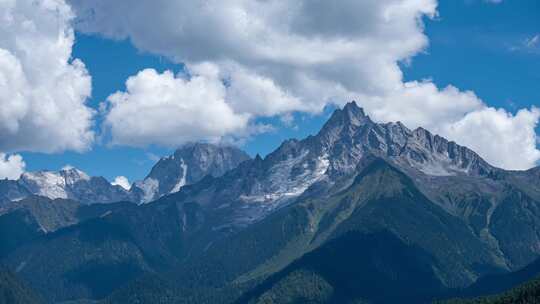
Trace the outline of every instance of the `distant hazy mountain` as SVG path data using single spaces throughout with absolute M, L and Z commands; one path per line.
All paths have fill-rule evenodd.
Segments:
M 131 200 L 131 194 L 120 186 L 112 185 L 103 177 L 91 177 L 82 171 L 72 167 L 67 167 L 59 171 L 45 171 L 29 172 L 23 173 L 19 179 L 15 181 L 11 180 L 0 180 L 0 204 L 25 198 L 31 195 L 37 195 L 53 199 L 70 199 L 78 201 L 84 204 L 99 203 L 109 203 L 119 201 Z
M 198 181 L 207 175 L 216 176 L 221 176 L 227 171 L 234 168 L 244 161 L 250 159 L 246 153 L 236 148 L 203 143 L 195 143 L 186 145 L 176 150 L 173 155 L 160 159 L 144 180 L 134 183 L 131 189 L 127 190 L 117 185 L 111 185 L 104 177 L 91 177 L 80 170 L 72 167 L 67 167 L 57 172 L 49 171 L 26 172 L 17 180 L 0 180 L 0 204 L 25 198 L 31 195 L 37 195 L 53 199 L 71 199 L 85 204 L 100 203 L 108 203 L 122 201 L 129 201 L 145 203 L 152 201 L 164 195 L 176 192 L 183 186 L 191 184 Z
M 188 144 L 176 150 L 174 154 L 160 159 L 145 179 L 134 184 L 131 190 L 139 199 L 141 203 L 146 203 L 156 199 L 164 195 L 180 191 L 181 187 L 197 182 L 207 175 L 217 177 L 222 175 L 229 170 L 235 168 L 242 162 L 251 158 L 246 153 L 234 147 L 216 145 L 204 143 L 195 143 L 193 144 Z
M 491 166 L 473 151 L 420 128 L 411 131 L 400 123 L 375 123 L 353 102 L 336 111 L 318 134 L 302 140 L 288 140 L 266 157 L 233 161 L 231 155 L 220 157 L 219 166 L 206 165 L 190 174 L 190 167 L 197 168 L 188 157 L 194 155 L 198 145 L 185 147 L 189 152 L 180 152 L 159 162 L 139 189 L 151 203 L 142 205 L 120 204 L 112 210 L 93 212 L 69 225 L 17 243 L 2 259 L 49 300 L 58 301 L 83 298 L 102 299 L 106 303 L 426 303 L 472 285 L 481 278 L 516 271 L 536 260 L 540 254 L 540 168 L 523 171 L 507 171 Z M 213 164 L 218 152 L 201 153 L 195 164 Z M 19 223 L 30 222 L 13 215 L 15 211 L 4 213 L 4 219 Z M 207 173 L 211 167 L 224 168 L 218 174 Z M 154 187 L 146 187 L 152 178 Z

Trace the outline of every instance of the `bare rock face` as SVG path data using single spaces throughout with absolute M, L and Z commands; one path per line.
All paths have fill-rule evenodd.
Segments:
M 234 168 L 244 161 L 251 159 L 246 153 L 235 147 L 222 146 L 205 143 L 195 143 L 193 144 L 188 144 L 176 150 L 173 155 L 160 159 L 148 175 L 143 181 L 136 182 L 132 188 L 134 195 L 139 197 L 139 202 L 146 203 L 156 199 L 164 195 L 177 192 L 184 186 L 197 182 L 207 175 L 217 177 Z
M 415 170 L 427 175 L 436 176 L 466 175 L 485 176 L 496 170 L 473 151 L 421 128 L 410 130 L 400 122 L 382 123 L 374 123 L 355 102 L 351 102 L 341 110 L 337 110 L 323 128 L 314 141 L 319 143 L 323 150 L 329 150 L 332 168 L 338 172 L 346 172 L 355 169 L 357 163 L 365 154 L 373 154 L 385 158 L 401 167 Z
M 128 191 L 119 186 L 111 185 L 104 177 L 91 177 L 82 171 L 72 167 L 67 167 L 59 171 L 40 171 L 23 173 L 18 180 L 4 180 L 0 181 L 0 201 L 17 201 L 25 198 L 31 195 L 36 195 L 46 197 L 52 199 L 69 199 L 77 201 L 83 204 L 102 203 L 108 203 L 132 200 L 131 195 Z
M 8 202 L 20 200 L 32 194 L 24 187 L 17 182 L 18 181 L 5 179 L 0 181 L 0 207 L 5 204 L 10 203 Z

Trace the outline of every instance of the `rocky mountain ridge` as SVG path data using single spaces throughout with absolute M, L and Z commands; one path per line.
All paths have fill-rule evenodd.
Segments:
M 317 135 L 301 140 L 287 140 L 275 151 L 263 159 L 259 157 L 254 160 L 269 170 L 261 180 L 255 180 L 244 192 L 237 195 L 247 202 L 275 202 L 273 209 L 298 196 L 314 183 L 325 179 L 330 176 L 340 176 L 350 174 L 365 155 L 372 154 L 382 157 L 407 170 L 429 176 L 485 176 L 501 170 L 490 165 L 471 150 L 421 128 L 410 130 L 401 123 L 374 123 L 354 101 L 335 112 Z M 129 191 L 118 186 L 113 186 L 103 177 L 90 177 L 85 173 L 75 168 L 66 168 L 56 172 L 48 171 L 26 172 L 16 181 L 0 180 L 0 200 L 4 202 L 16 200 L 32 195 L 39 195 L 54 199 L 59 198 L 79 200 L 83 203 L 126 201 L 133 201 L 139 203 L 147 203 L 168 194 L 179 191 L 181 187 L 197 182 L 207 175 L 219 177 L 250 158 L 246 153 L 236 148 L 202 143 L 186 144 L 178 149 L 170 156 L 161 158 L 152 169 L 145 179 L 134 183 Z
M 299 198 L 309 189 L 316 190 L 329 189 L 344 178 L 356 172 L 358 166 L 365 157 L 372 155 L 382 158 L 420 179 L 430 179 L 438 177 L 476 177 L 483 178 L 501 170 L 490 165 L 473 151 L 420 128 L 411 131 L 400 123 L 374 123 L 355 102 L 351 102 L 342 109 L 337 109 L 318 134 L 302 140 L 288 140 L 263 159 L 259 156 L 243 163 L 239 167 L 228 172 L 221 178 L 200 183 L 196 189 L 185 194 L 192 200 L 205 204 L 219 204 L 214 206 L 222 216 L 231 222 L 218 228 L 243 227 L 261 219 L 267 215 Z
M 194 143 L 185 145 L 178 149 L 170 156 L 161 158 L 153 167 L 151 171 L 144 180 L 133 183 L 131 189 L 127 190 L 118 185 L 113 185 L 102 177 L 92 177 L 77 168 L 68 166 L 58 171 L 47 171 L 25 172 L 16 180 L 0 180 L 0 204 L 23 199 L 32 195 L 42 196 L 51 199 L 71 199 L 85 204 L 100 203 L 109 203 L 123 201 L 131 201 L 137 203 L 147 203 L 167 194 L 179 191 L 181 187 L 198 181 L 207 175 L 219 176 L 246 160 L 250 159 L 246 153 L 234 147 L 216 145 L 204 143 Z

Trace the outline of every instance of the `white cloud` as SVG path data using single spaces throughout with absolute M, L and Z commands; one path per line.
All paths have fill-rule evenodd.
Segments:
M 414 81 L 403 83 L 402 86 L 379 95 L 360 95 L 358 100 L 360 100 L 359 104 L 365 107 L 374 119 L 382 122 L 387 121 L 400 121 L 411 128 L 422 126 L 431 130 L 436 129 L 441 123 L 458 121 L 468 113 L 479 110 L 485 107 L 481 100 L 471 91 L 461 91 L 453 86 L 449 86 L 441 90 L 435 86 L 432 82 L 419 82 Z
M 506 169 L 528 169 L 540 159 L 540 152 L 536 147 L 536 140 L 535 127 L 538 123 L 540 118 L 540 109 L 534 107 L 529 110 L 525 109 L 519 110 L 515 116 L 502 109 L 496 109 L 489 107 L 469 113 L 460 120 L 453 123 L 441 124 L 438 129 L 440 133 L 452 139 L 459 139 L 460 143 L 480 152 L 483 157 L 489 162 Z
M 91 91 L 91 80 L 83 63 L 79 60 L 70 58 L 74 36 L 70 23 L 74 16 L 69 6 L 61 0 L 5 0 L 0 2 L 0 77 L 0 149 L 7 151 L 27 150 L 31 151 L 54 152 L 68 149 L 80 151 L 87 149 L 95 137 L 91 129 L 93 111 L 84 104 Z
M 117 143 L 135 145 L 154 143 L 172 145 L 186 140 L 217 138 L 240 132 L 251 124 L 246 120 L 256 117 L 278 115 L 282 117 L 293 111 L 318 112 L 328 103 L 342 104 L 354 98 L 377 120 L 400 120 L 412 127 L 421 125 L 447 136 L 459 143 L 474 144 L 478 136 L 472 128 L 474 120 L 499 122 L 511 121 L 513 125 L 533 130 L 537 120 L 505 114 L 506 119 L 500 119 L 499 112 L 491 109 L 473 93 L 450 86 L 441 89 L 428 80 L 405 82 L 398 62 L 406 62 L 429 46 L 421 18 L 437 16 L 437 0 L 345 0 L 338 3 L 321 0 L 287 1 L 256 1 L 244 0 L 222 1 L 180 1 L 70 0 L 79 16 L 78 25 L 80 30 L 90 33 L 98 33 L 116 39 L 129 38 L 139 49 L 166 56 L 178 62 L 186 63 L 195 77 L 178 85 L 172 74 L 153 77 L 152 90 L 145 90 L 143 94 L 127 93 L 125 100 L 139 100 L 119 106 L 118 97 L 110 98 L 113 107 L 106 120 Z M 493 145 L 471 146 L 496 165 L 512 168 L 522 168 L 534 165 L 539 158 L 535 144 L 529 140 L 537 135 L 529 132 L 517 141 L 504 135 L 491 137 Z M 132 112 L 151 102 L 155 107 L 144 107 L 154 119 L 162 119 L 175 112 L 188 123 L 165 120 L 162 129 L 147 127 L 148 121 Z M 196 100 L 199 95 L 177 88 L 190 85 L 193 80 L 205 83 L 199 87 L 206 90 L 208 85 L 217 90 L 207 95 L 205 106 Z M 214 98 L 212 102 L 226 109 L 224 116 L 203 112 L 201 107 L 212 107 L 208 98 Z M 493 156 L 493 146 L 514 148 L 513 154 L 508 152 Z M 492 135 L 501 130 L 495 123 L 483 123 Z M 163 94 L 162 86 L 156 82 L 163 82 L 168 102 L 156 102 Z M 113 115 L 115 109 L 123 108 L 128 115 Z M 122 134 L 127 127 L 134 128 L 136 135 Z M 221 131 L 207 126 L 223 123 Z M 189 120 L 195 116 L 203 123 L 197 124 Z M 521 157 L 519 164 L 511 159 Z M 155 115 L 162 107 L 167 110 Z M 175 131 L 168 134 L 167 127 Z
M 117 176 L 113 182 L 111 182 L 112 185 L 116 185 L 120 186 L 126 190 L 130 190 L 131 186 L 127 177 L 123 176 Z
M 297 110 L 309 111 L 310 107 L 306 105 L 297 97 L 290 94 L 277 85 L 272 78 L 266 77 L 249 70 L 243 67 L 237 66 L 225 65 L 225 68 L 220 78 L 228 80 L 230 84 L 226 89 L 227 101 L 236 112 L 241 113 L 246 113 L 252 115 L 271 116 Z
M 25 171 L 25 167 L 26 165 L 21 156 L 16 154 L 11 155 L 7 155 L 4 153 L 0 153 L 0 179 L 5 179 L 5 178 L 14 180 L 19 178 L 21 174 Z
M 108 98 L 110 105 L 107 111 L 105 124 L 111 131 L 113 144 L 123 145 L 142 146 L 153 144 L 175 146 L 188 142 L 197 140 L 218 141 L 224 136 L 237 132 L 241 132 L 247 127 L 248 115 L 244 114 L 236 114 L 225 100 L 226 88 L 218 76 L 218 70 L 213 66 L 207 65 L 193 68 L 191 80 L 173 75 L 169 70 L 161 74 L 152 69 L 143 70 L 136 75 L 129 78 L 126 83 L 127 92 L 117 92 Z
M 428 45 L 427 37 L 423 33 L 422 17 L 436 15 L 436 0 L 397 0 L 341 1 L 338 5 L 325 1 L 249 1 L 245 0 L 225 1 L 111 1 L 101 0 L 93 1 L 71 0 L 79 18 L 77 25 L 80 30 L 91 33 L 96 32 L 114 38 L 130 38 L 139 49 L 167 56 L 179 62 L 187 63 L 192 66 L 207 62 L 218 66 L 222 77 L 230 83 L 230 101 L 236 111 L 259 115 L 275 115 L 294 110 L 307 111 L 320 111 L 330 100 L 342 104 L 350 99 L 351 93 L 380 94 L 401 86 L 402 73 L 397 62 L 408 59 Z M 242 86 L 248 86 L 249 92 Z M 154 22 L 143 22 L 150 19 Z

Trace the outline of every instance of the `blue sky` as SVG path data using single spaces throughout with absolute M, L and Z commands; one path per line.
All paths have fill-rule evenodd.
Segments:
M 426 53 L 415 57 L 411 66 L 405 69 L 407 79 L 432 78 L 439 86 L 454 85 L 464 90 L 471 90 L 488 103 L 498 107 L 505 107 L 511 110 L 540 103 L 540 92 L 535 84 L 540 83 L 540 50 L 538 46 L 534 49 L 515 49 L 523 47 L 523 42 L 540 33 L 540 1 L 508 1 L 495 5 L 487 5 L 479 1 L 442 1 L 439 5 L 440 16 L 438 20 L 427 20 L 426 32 L 430 39 L 430 46 Z
M 514 114 L 519 109 L 540 106 L 540 44 L 531 40 L 540 33 L 540 2 L 534 0 L 508 1 L 497 4 L 471 0 L 448 0 L 439 2 L 438 17 L 431 19 L 425 17 L 425 33 L 429 40 L 429 46 L 422 52 L 414 56 L 410 62 L 400 64 L 405 81 L 430 79 L 439 89 L 451 84 L 462 91 L 471 90 L 490 107 L 501 107 Z M 165 56 L 160 56 L 134 46 L 129 39 L 108 39 L 99 34 L 77 32 L 72 57 L 81 59 L 92 77 L 92 95 L 88 104 L 95 109 L 112 93 L 126 90 L 125 83 L 127 78 L 146 68 L 152 68 L 160 72 L 171 69 L 175 73 L 183 73 L 186 67 L 177 60 L 176 64 Z M 21 152 L 29 171 L 45 169 L 56 170 L 67 164 L 77 167 L 92 175 L 101 175 L 111 180 L 117 175 L 124 175 L 131 181 L 144 178 L 158 157 L 170 154 L 174 148 L 151 144 L 144 147 L 128 147 L 124 145 L 111 145 L 109 135 L 104 134 L 93 144 L 90 151 L 81 153 L 69 151 L 58 153 Z M 322 113 L 316 114 L 293 111 L 294 121 L 291 126 L 283 123 L 279 116 L 255 118 L 255 123 L 271 124 L 275 130 L 248 137 L 240 147 L 252 155 L 258 153 L 265 155 L 273 150 L 284 140 L 291 137 L 300 138 L 316 133 L 336 106 L 328 105 Z M 94 127 L 99 134 L 103 116 L 97 115 Z

